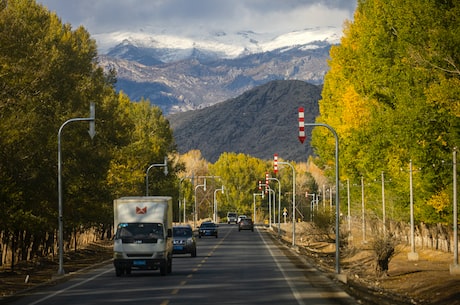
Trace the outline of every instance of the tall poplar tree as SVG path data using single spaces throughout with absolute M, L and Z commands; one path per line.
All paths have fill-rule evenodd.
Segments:
M 346 24 L 341 44 L 331 49 L 330 71 L 326 74 L 318 121 L 331 125 L 339 133 L 341 154 L 341 177 L 357 181 L 361 176 L 368 180 L 378 179 L 382 171 L 393 184 L 392 192 L 399 207 L 407 208 L 409 200 L 408 191 L 408 165 L 411 159 L 414 166 L 414 185 L 419 219 L 425 221 L 449 221 L 444 215 L 440 218 L 430 202 L 430 198 L 443 198 L 446 209 L 451 203 L 446 198 L 452 197 L 452 170 L 443 161 L 451 161 L 452 149 L 459 144 L 459 114 L 458 75 L 460 41 L 459 4 L 454 1 L 427 0 L 414 2 L 407 2 L 399 0 L 360 0 L 352 22 Z M 313 144 L 326 165 L 333 161 L 333 141 L 326 130 L 315 128 Z

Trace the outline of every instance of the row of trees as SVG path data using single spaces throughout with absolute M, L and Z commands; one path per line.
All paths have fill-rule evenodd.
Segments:
M 336 130 L 340 139 L 341 181 L 348 179 L 353 184 L 359 184 L 362 176 L 367 183 L 380 182 L 382 171 L 388 184 L 388 194 L 394 203 L 395 215 L 407 220 L 409 200 L 409 162 L 413 164 L 415 207 L 417 220 L 429 223 L 452 223 L 453 181 L 452 173 L 453 151 L 460 143 L 460 4 L 455 1 L 430 0 L 413 2 L 394 0 L 359 0 L 353 21 L 346 24 L 341 44 L 331 49 L 330 70 L 326 76 L 320 104 L 320 115 L 316 121 L 328 124 Z M 319 157 L 316 161 L 333 176 L 334 140 L 326 129 L 315 128 L 312 143 Z M 373 192 L 373 201 L 377 201 L 380 195 L 378 183 Z
M 149 189 L 149 194 L 167 194 L 186 203 L 186 216 L 192 213 L 196 185 L 203 182 L 199 176 L 215 176 L 219 179 L 208 179 L 208 193 L 198 190 L 200 218 L 211 216 L 212 191 L 224 184 L 226 192 L 217 194 L 221 218 L 228 211 L 252 214 L 253 193 L 257 191 L 257 181 L 264 179 L 266 172 L 272 173 L 272 161 L 260 160 L 244 154 L 225 153 L 212 165 L 202 159 L 199 151 L 193 151 L 183 156 L 177 156 L 172 132 L 160 109 L 145 101 L 132 103 L 126 95 L 113 89 L 116 78 L 114 71 L 106 73 L 98 66 L 96 45 L 84 28 L 73 29 L 33 0 L 0 1 L 0 235 L 3 255 L 9 248 L 11 261 L 56 253 L 57 208 L 57 131 L 67 119 L 88 116 L 90 101 L 96 104 L 96 136 L 92 141 L 87 133 L 87 123 L 70 123 L 63 131 L 62 138 L 64 225 L 64 237 L 69 247 L 81 232 L 95 230 L 103 237 L 110 236 L 112 224 L 112 200 L 118 196 L 145 195 L 145 170 L 153 163 L 161 163 L 167 155 L 169 175 L 165 176 L 159 168 L 152 168 Z M 359 1 L 354 21 L 347 24 L 341 45 L 331 49 L 330 71 L 326 77 L 318 122 L 326 123 L 335 128 L 340 138 L 341 181 L 350 180 L 353 203 L 361 200 L 361 177 L 366 183 L 366 199 L 377 218 L 381 216 L 380 180 L 384 172 L 387 192 L 386 198 L 393 220 L 408 220 L 409 188 L 408 164 L 411 159 L 414 165 L 414 185 L 418 220 L 430 223 L 449 223 L 451 218 L 452 180 L 451 161 L 452 149 L 459 141 L 458 62 L 458 6 L 454 2 L 430 0 L 407 4 L 395 0 L 383 1 Z M 295 164 L 298 202 L 307 201 L 303 193 L 322 193 L 322 200 L 326 199 L 325 184 L 330 193 L 335 191 L 323 176 L 323 170 L 334 182 L 334 140 L 325 128 L 315 128 L 313 141 L 318 157 L 305 164 Z M 277 177 L 282 185 L 282 205 L 289 208 L 292 188 L 292 171 L 283 168 Z M 343 184 L 341 202 L 347 201 Z M 257 198 L 260 210 L 266 203 Z M 361 208 L 354 204 L 353 213 Z M 176 205 L 176 221 L 179 211 Z
M 57 227 L 57 134 L 61 125 L 68 119 L 89 116 L 89 103 L 94 102 L 96 106 L 96 136 L 92 141 L 87 132 L 89 124 L 75 122 L 66 126 L 61 135 L 62 162 L 64 235 L 69 246 L 79 233 L 90 229 L 97 230 L 101 236 L 110 235 L 112 223 L 112 199 L 122 195 L 142 195 L 145 191 L 144 177 L 146 168 L 153 163 L 163 162 L 164 156 L 174 156 L 175 150 L 172 132 L 160 109 L 152 106 L 146 101 L 132 103 L 127 96 L 114 90 L 115 76 L 114 72 L 106 73 L 97 65 L 97 51 L 95 42 L 83 27 L 73 30 L 69 24 L 63 24 L 57 16 L 32 0 L 16 0 L 0 2 L 0 229 L 2 260 L 6 259 L 6 251 L 10 249 L 8 261 L 23 260 L 56 252 L 55 236 Z M 165 177 L 160 170 L 150 172 L 152 176 L 150 188 L 151 192 L 172 192 L 176 190 L 175 176 L 181 165 L 170 160 L 169 175 Z
M 281 182 L 282 206 L 289 209 L 289 219 L 292 213 L 291 207 L 292 189 L 292 170 L 288 167 L 284 169 L 280 167 L 279 173 L 275 176 L 273 172 L 273 161 L 262 160 L 242 153 L 222 153 L 217 161 L 211 165 L 202 158 L 200 151 L 194 150 L 180 156 L 180 160 L 185 166 L 186 170 L 179 175 L 182 177 L 180 198 L 182 205 L 185 200 L 186 217 L 188 221 L 192 220 L 194 211 L 195 187 L 204 183 L 205 178 L 207 187 L 206 192 L 203 187 L 196 188 L 198 218 L 213 218 L 213 209 L 214 191 L 224 185 L 224 193 L 216 192 L 216 200 L 218 204 L 218 215 L 219 219 L 225 219 L 227 212 L 237 212 L 241 214 L 252 215 L 254 198 L 256 202 L 258 221 L 268 218 L 268 197 L 262 198 L 258 195 L 255 199 L 253 194 L 262 192 L 257 188 L 259 180 L 265 185 L 265 176 L 267 172 L 271 178 L 275 177 Z M 297 194 L 302 194 L 308 191 L 318 191 L 317 182 L 310 174 L 305 163 L 292 163 L 296 171 L 296 184 Z M 276 190 L 276 198 L 278 198 L 278 183 L 270 180 L 269 184 L 271 189 Z M 305 196 L 298 195 L 300 200 L 306 201 Z M 183 212 L 183 205 L 180 210 Z M 265 192 L 265 187 L 261 190 Z

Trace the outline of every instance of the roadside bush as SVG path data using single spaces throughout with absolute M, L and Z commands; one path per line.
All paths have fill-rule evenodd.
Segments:
M 376 275 L 379 277 L 387 275 L 389 268 L 389 264 L 392 258 L 396 253 L 396 249 L 397 241 L 395 237 L 391 235 L 387 235 L 385 236 L 380 236 L 375 238 L 372 243 L 372 247 L 374 251 L 375 257 L 375 267 Z
M 319 237 L 321 241 L 331 242 L 335 242 L 335 213 L 329 210 L 325 210 L 321 211 L 320 210 L 316 212 L 313 218 L 313 222 L 318 232 Z

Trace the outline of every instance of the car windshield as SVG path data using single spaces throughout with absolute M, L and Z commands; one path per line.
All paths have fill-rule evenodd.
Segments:
M 173 236 L 178 237 L 192 237 L 192 232 L 191 228 L 173 228 Z
M 163 225 L 159 223 L 123 223 L 118 225 L 118 229 L 116 235 L 116 239 L 124 239 L 128 238 L 141 239 L 154 239 L 163 238 Z

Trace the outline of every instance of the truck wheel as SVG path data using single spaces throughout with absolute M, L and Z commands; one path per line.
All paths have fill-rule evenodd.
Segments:
M 167 265 L 167 272 L 168 274 L 172 273 L 172 258 L 171 256 L 168 260 Z
M 164 276 L 167 274 L 167 262 L 165 261 L 161 263 L 160 268 L 160 273 L 163 277 Z

